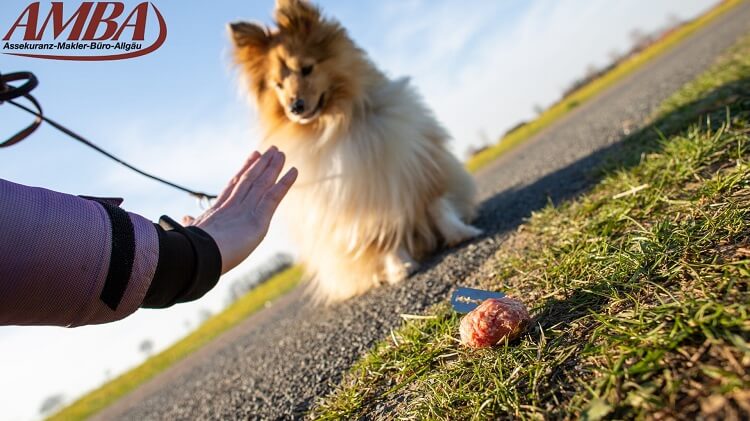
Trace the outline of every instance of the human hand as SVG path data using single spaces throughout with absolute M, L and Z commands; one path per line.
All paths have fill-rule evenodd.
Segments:
M 226 273 L 245 259 L 261 243 L 267 232 L 272 217 L 277 207 L 296 179 L 298 171 L 293 167 L 276 182 L 284 165 L 285 155 L 273 146 L 262 155 L 256 151 L 252 153 L 243 166 L 218 197 L 212 207 L 197 218 L 187 216 L 183 218 L 183 224 L 196 226 L 208 233 L 214 240 L 219 248 L 222 260 L 222 274 Z

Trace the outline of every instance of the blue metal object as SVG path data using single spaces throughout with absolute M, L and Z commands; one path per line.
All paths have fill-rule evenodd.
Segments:
M 453 293 L 451 299 L 451 303 L 455 311 L 459 313 L 468 313 L 484 301 L 491 298 L 500 298 L 505 297 L 505 294 L 501 292 L 489 291 L 464 287 L 458 287 Z

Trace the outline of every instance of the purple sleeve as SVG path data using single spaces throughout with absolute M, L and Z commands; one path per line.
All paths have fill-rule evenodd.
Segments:
M 0 325 L 55 325 L 71 327 L 109 322 L 121 319 L 131 314 L 140 307 L 155 273 L 159 256 L 159 243 L 156 230 L 151 222 L 131 212 L 126 214 L 132 224 L 135 247 L 130 275 L 120 299 L 114 310 L 100 299 L 108 274 L 112 249 L 112 226 L 108 213 L 101 204 L 75 196 L 17 184 L 0 179 Z

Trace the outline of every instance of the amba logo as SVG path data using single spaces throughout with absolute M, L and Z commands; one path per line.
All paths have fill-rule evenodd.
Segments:
M 3 37 L 0 51 L 9 55 L 44 59 L 90 61 L 118 60 L 139 57 L 157 50 L 166 41 L 167 29 L 165 20 L 155 5 L 148 2 L 141 2 L 126 14 L 124 2 L 81 2 L 77 9 L 64 9 L 63 1 L 51 2 L 46 14 L 40 10 L 40 2 L 31 3 L 24 9 Z M 154 40 L 144 48 L 147 32 L 156 32 L 147 38 Z M 156 24 L 147 24 L 152 17 L 156 19 Z

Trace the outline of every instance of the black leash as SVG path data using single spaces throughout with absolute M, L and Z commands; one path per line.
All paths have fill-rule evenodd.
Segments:
M 38 84 L 38 80 L 32 72 L 15 72 L 4 75 L 0 73 L 0 105 L 7 102 L 35 116 L 35 120 L 31 124 L 0 144 L 0 148 L 12 146 L 32 134 L 44 121 L 67 135 L 131 170 L 146 177 L 187 193 L 200 199 L 213 199 L 217 196 L 201 192 L 194 191 L 143 171 L 120 159 L 62 125 L 43 115 L 42 109 L 39 103 L 30 93 Z M 36 111 L 14 100 L 18 98 L 25 98 L 33 105 Z M 22 85 L 16 87 L 8 84 L 17 81 L 25 81 Z

